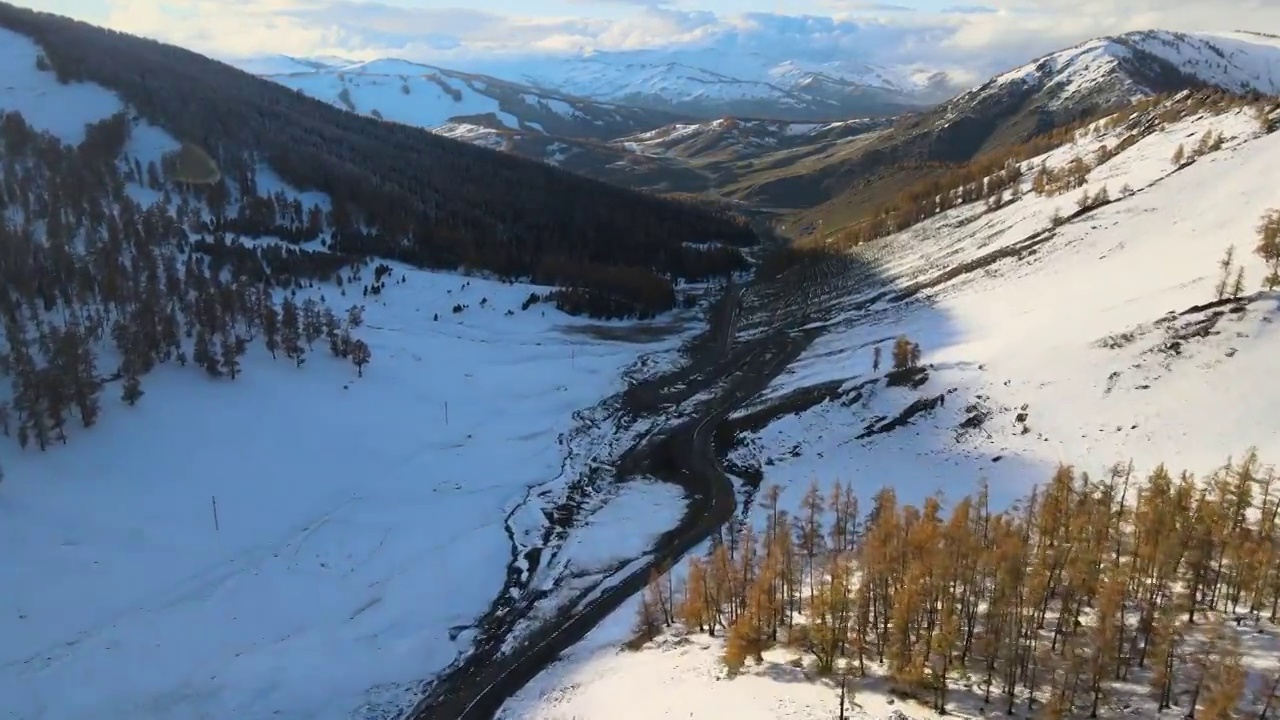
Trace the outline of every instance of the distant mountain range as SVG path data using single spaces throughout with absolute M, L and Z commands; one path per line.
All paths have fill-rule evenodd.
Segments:
M 948 73 L 922 66 L 889 68 L 859 61 L 782 60 L 759 53 L 730 53 L 708 49 L 592 53 L 574 57 L 477 60 L 463 70 L 390 59 L 359 62 L 339 57 L 300 58 L 278 55 L 235 61 L 238 67 L 355 111 L 434 129 L 457 121 L 497 130 L 525 130 L 575 138 L 612 139 L 677 122 L 739 117 L 806 123 L 828 123 L 856 117 L 885 117 L 923 110 L 969 91 Z M 1234 90 L 1275 91 L 1277 38 L 1255 33 L 1198 34 L 1146 31 L 1093 40 L 1049 55 L 990 80 L 973 92 L 986 92 L 1019 79 L 1040 78 L 1046 91 L 1058 94 L 1057 106 L 1080 104 L 1092 97 L 1139 96 L 1150 90 L 1152 76 L 1185 75 L 1198 81 Z
M 300 75 L 421 75 L 424 67 L 429 72 L 506 86 L 528 94 L 584 99 L 611 105 L 622 105 L 692 118 L 714 119 L 726 116 L 752 116 L 800 122 L 828 122 L 856 116 L 889 116 L 935 104 L 965 89 L 944 72 L 918 67 L 891 69 L 858 62 L 816 62 L 793 59 L 777 61 L 750 53 L 743 55 L 695 51 L 645 51 L 591 53 L 580 57 L 481 61 L 464 68 L 447 69 L 396 60 L 357 62 L 337 57 L 300 58 L 277 55 L 234 61 L 243 70 L 296 84 Z
M 385 59 L 359 63 L 347 63 L 331 59 L 300 59 L 281 57 L 252 62 L 262 76 L 313 97 L 357 113 L 439 131 L 460 124 L 495 130 L 526 130 L 549 135 L 606 140 L 682 120 L 682 116 L 661 111 L 576 97 L 491 77 L 396 59 Z
M 850 112 L 820 121 L 795 120 L 821 105 L 815 101 L 800 103 L 791 87 L 821 85 L 819 69 L 797 62 L 756 67 L 774 82 L 740 80 L 715 70 L 674 61 L 659 66 L 657 53 L 610 54 L 545 61 L 507 70 L 509 79 L 393 60 L 357 63 L 338 58 L 260 58 L 245 66 L 272 80 L 348 110 L 434 130 L 438 134 L 541 161 L 617 185 L 663 193 L 697 194 L 765 212 L 787 214 L 800 234 L 856 221 L 861 213 L 913 181 L 935 164 L 964 163 L 980 153 L 1020 142 L 1103 109 L 1160 93 L 1211 87 L 1237 92 L 1280 93 L 1280 38 L 1256 33 L 1181 33 L 1153 30 L 1100 38 L 1054 52 L 944 98 L 945 75 L 880 71 L 868 66 L 825 67 L 834 84 L 902 102 L 896 115 Z M 856 106 L 852 89 L 827 108 Z M 714 120 L 705 118 L 713 107 L 725 112 Z M 499 73 L 505 69 L 494 62 L 485 69 Z M 750 63 L 737 59 L 735 68 L 750 69 Z M 743 106 L 755 112 L 727 112 Z

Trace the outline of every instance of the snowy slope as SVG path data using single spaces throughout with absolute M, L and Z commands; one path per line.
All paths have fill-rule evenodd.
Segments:
M 701 123 L 679 123 L 615 140 L 611 144 L 636 154 L 657 157 L 693 157 L 719 152 L 750 157 L 788 148 L 824 141 L 849 138 L 887 127 L 889 121 L 873 119 L 859 119 L 827 123 L 804 123 L 768 120 L 742 120 L 727 118 Z
M 486 72 L 564 93 L 606 101 L 664 107 L 709 117 L 746 114 L 801 121 L 828 120 L 840 117 L 882 113 L 888 108 L 930 104 L 954 94 L 945 75 L 930 67 L 888 67 L 855 59 L 796 57 L 777 53 L 745 52 L 738 48 L 713 47 L 588 53 L 582 56 L 516 63 L 491 63 Z
M 607 139 L 663 125 L 676 118 L 669 114 L 578 99 L 492 78 L 394 59 L 380 59 L 367 62 L 327 65 L 315 60 L 314 67 L 262 73 L 263 77 L 347 110 L 436 131 L 455 122 L 483 127 L 500 134 L 518 131 L 535 134 Z M 274 64 L 268 57 L 241 66 L 249 69 Z
M 735 463 L 763 471 L 763 484 L 782 488 L 781 507 L 795 513 L 810 482 L 849 481 L 864 500 L 885 484 L 894 486 L 901 502 L 918 502 L 939 489 L 952 499 L 972 491 L 980 478 L 990 481 L 993 504 L 1004 505 L 1045 480 L 1064 461 L 1096 475 L 1114 463 L 1131 460 L 1142 474 L 1161 463 L 1205 475 L 1254 444 L 1266 463 L 1280 457 L 1280 386 L 1270 381 L 1280 344 L 1280 296 L 1259 289 L 1264 267 L 1251 252 L 1260 215 L 1280 205 L 1280 187 L 1265 180 L 1280 163 L 1280 134 L 1264 135 L 1251 110 L 1188 118 L 1159 129 L 1091 171 L 1086 191 L 1107 188 L 1114 201 L 1055 228 L 1054 215 L 1071 216 L 1081 190 L 1046 198 L 1031 192 L 1028 172 L 1020 199 L 990 212 L 980 203 L 961 207 L 858 250 L 860 258 L 876 267 L 886 284 L 818 287 L 836 311 L 823 336 L 771 386 L 760 405 L 830 382 L 846 395 L 779 418 L 743 439 L 731 456 Z M 615 649 L 630 636 L 635 607 L 623 609 L 557 667 L 512 699 L 504 716 L 509 720 L 565 720 L 576 717 L 649 718 L 658 716 L 825 719 L 835 715 L 836 693 L 789 670 L 784 650 L 760 671 L 725 684 L 716 659 L 722 647 L 701 637 L 635 653 Z M 901 333 L 921 343 L 928 379 L 918 390 L 885 386 L 883 372 L 871 372 L 872 346 L 885 346 Z M 1103 144 L 1114 147 L 1135 125 L 1104 132 L 1099 125 L 1070 144 L 1025 164 L 1064 167 L 1074 156 L 1089 157 Z M 1211 308 L 1221 257 L 1232 245 L 1245 274 L 1246 296 Z M 1169 160 L 1179 143 L 1189 149 L 1208 130 L 1223 134 L 1224 147 L 1177 171 Z M 860 694 L 861 718 L 883 718 L 899 708 L 912 717 L 935 717 L 911 704 L 888 707 L 883 693 Z M 914 402 L 941 396 L 946 400 L 895 430 L 881 430 Z M 1261 644 L 1250 665 L 1273 672 L 1278 649 Z
M 1238 92 L 1257 91 L 1272 94 L 1280 92 L 1280 40 L 1269 36 L 1246 33 L 1180 33 L 1152 30 L 1096 39 L 1049 55 L 998 76 L 967 95 L 975 99 L 1001 90 L 1011 84 L 1034 85 L 1050 96 L 1049 106 L 1065 106 L 1083 98 L 1111 100 L 1135 98 L 1166 90 L 1156 84 L 1169 81 L 1169 72 L 1181 72 L 1207 84 Z
M 711 48 L 588 53 L 576 56 L 546 56 L 475 58 L 452 70 L 432 69 L 445 75 L 482 78 L 523 87 L 534 94 L 669 111 L 680 114 L 712 118 L 733 115 L 773 117 L 795 121 L 826 121 L 845 117 L 887 114 L 940 101 L 955 94 L 958 89 L 943 71 L 923 66 L 891 67 L 837 57 L 811 58 L 743 52 L 735 48 Z M 344 62 L 337 58 L 295 58 L 284 56 L 264 56 L 231 60 L 247 71 L 281 80 L 281 75 L 312 71 L 355 73 L 367 72 L 364 63 Z M 374 64 L 406 62 L 399 60 L 378 60 Z
M 439 73 L 433 68 L 396 60 L 380 60 L 343 67 L 284 74 L 269 74 L 267 78 L 324 101 L 366 115 L 375 114 L 390 121 L 434 129 L 455 118 L 492 114 L 505 128 L 518 129 L 520 124 L 516 118 L 501 110 L 498 100 L 486 94 L 474 85 Z
M 706 118 L 733 116 L 767 117 L 800 122 L 822 122 L 841 118 L 898 113 L 945 101 L 965 89 L 958 78 L 985 74 L 985 66 L 951 71 L 917 64 L 887 65 L 866 59 L 822 55 L 806 56 L 794 47 L 751 51 L 712 44 L 708 47 L 587 53 L 577 56 L 472 59 L 463 69 L 535 88 L 540 92 L 601 102 L 655 108 Z M 1233 90 L 1275 92 L 1280 86 L 1280 41 L 1265 35 L 1249 33 L 1184 33 L 1152 30 L 1096 39 L 1040 58 L 1008 72 L 981 88 L 989 92 L 1015 81 L 1039 84 L 1054 90 L 1058 104 L 1068 104 L 1073 96 L 1096 93 L 1120 99 L 1164 90 L 1151 85 L 1169 81 L 1169 70 L 1184 72 L 1204 82 Z M 270 56 L 236 61 L 241 67 L 259 74 L 293 73 L 302 67 L 360 72 L 361 64 L 342 65 L 341 59 Z M 1150 60 L 1163 61 L 1163 69 L 1151 67 Z
M 352 366 L 316 350 L 302 369 L 254 345 L 234 383 L 166 363 L 144 377 L 145 396 L 135 408 L 122 405 L 117 388 L 105 392 L 99 424 L 41 452 L 0 435 L 0 714 L 7 718 L 312 718 L 387 717 L 413 702 L 416 688 L 467 648 L 468 628 L 502 589 L 514 542 L 541 535 L 542 502 L 556 502 L 568 477 L 569 434 L 591 418 L 575 415 L 623 387 L 622 372 L 642 355 L 674 347 L 684 326 L 674 321 L 667 336 L 628 337 L 626 323 L 605 323 L 615 339 L 600 338 L 598 323 L 569 318 L 546 306 L 520 307 L 539 288 L 394 266 L 385 291 L 367 299 L 361 335 L 375 357 L 360 379 Z M 19 111 L 32 126 L 71 144 L 83 139 L 85 125 L 126 109 L 115 94 L 88 83 L 64 85 L 36 67 L 37 46 L 24 37 L 0 30 L 0 112 Z M 637 554 L 647 539 L 675 522 L 684 501 L 673 489 L 637 483 L 593 500 L 580 532 L 568 532 L 556 566 L 584 577 Z M 178 146 L 171 136 L 139 122 L 124 153 L 145 163 Z M 332 285 L 299 290 L 343 309 L 359 296 L 358 284 L 343 293 Z M 263 168 L 259 184 L 323 207 L 327 197 L 294 192 Z M 623 542 L 590 540 L 601 524 L 629 527 Z M 131 184 L 127 191 L 144 204 L 160 200 L 159 194 Z
M 274 75 L 301 72 L 308 72 L 343 67 L 356 64 L 356 61 L 332 56 L 318 56 L 302 58 L 278 54 L 273 54 L 234 59 L 230 63 L 247 72 L 258 75 Z
M 515 313 L 531 288 L 481 281 L 409 271 L 407 283 L 388 291 L 388 301 L 368 308 L 366 335 L 377 360 L 357 382 L 349 365 L 317 359 L 302 371 L 262 355 L 247 357 L 244 376 L 228 388 L 182 370 L 163 369 L 148 377 L 148 397 L 134 409 L 114 408 L 100 427 L 43 456 L 4 438 L 7 476 L 0 497 L 0 583 L 8 589 L 0 606 L 0 694 L 19 717 L 253 717 L 342 718 L 378 698 L 378 687 L 411 688 L 452 661 L 470 636 L 453 634 L 475 619 L 501 587 L 510 550 L 504 520 L 531 488 L 557 479 L 563 452 L 556 439 L 573 427 L 572 413 L 619 389 L 619 375 L 646 346 L 585 340 L 557 313 Z M 666 529 L 682 505 L 661 486 L 638 502 L 646 511 L 631 521 L 633 543 Z M 577 560 L 583 571 L 614 561 L 609 555 Z M 458 317 L 448 310 L 459 299 L 472 305 Z M 406 704 L 405 690 L 387 694 L 394 704 Z M 594 543 L 593 557 L 612 545 Z

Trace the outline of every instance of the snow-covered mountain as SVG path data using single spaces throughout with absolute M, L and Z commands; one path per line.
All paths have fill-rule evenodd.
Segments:
M 1280 37 L 1254 33 L 1181 33 L 1153 30 L 1097 39 L 1051 54 L 997 76 L 959 98 L 962 102 L 979 102 L 992 95 L 1011 90 L 1020 92 L 1031 89 L 1042 96 L 1045 108 L 1081 107 L 1137 98 L 1182 87 L 1192 81 L 1234 92 L 1280 93 Z
M 240 65 L 268 79 L 347 110 L 384 119 L 434 130 L 462 124 L 442 133 L 494 144 L 493 133 L 520 130 L 566 137 L 607 139 L 675 121 L 679 116 L 668 113 L 572 97 L 487 76 L 466 73 L 401 60 L 387 59 L 353 63 L 331 58 L 303 59 L 279 56 L 248 61 Z M 476 126 L 493 132 L 477 134 Z
M 823 122 L 858 116 L 884 116 L 927 105 L 953 94 L 944 75 L 930 72 L 900 73 L 855 63 L 805 63 L 791 59 L 772 64 L 761 57 L 738 57 L 727 63 L 725 54 L 676 54 L 641 51 L 629 53 L 602 53 L 541 64 L 520 72 L 519 80 L 536 86 L 588 98 L 666 110 L 699 117 L 747 116 L 806 122 Z
M 1255 445 L 1265 465 L 1280 462 L 1280 386 L 1269 380 L 1280 345 L 1280 294 L 1261 288 L 1269 268 L 1253 251 L 1263 215 L 1280 209 L 1280 187 L 1270 180 L 1280 160 L 1280 106 L 1190 111 L 1184 99 L 1082 129 L 1071 143 L 1022 163 L 1028 172 L 1002 206 L 969 203 L 858 249 L 852 257 L 874 269 L 874 283 L 836 263 L 805 286 L 806 299 L 829 308 L 824 333 L 741 417 L 751 430 L 741 435 L 729 457 L 742 477 L 758 477 L 759 488 L 779 487 L 778 510 L 802 516 L 811 482 L 828 498 L 836 481 L 847 483 L 867 511 L 874 493 L 892 486 L 898 503 L 917 505 L 937 491 L 949 507 L 986 480 L 994 507 L 1044 486 L 1061 462 L 1101 479 L 1114 464 L 1132 462 L 1138 479 L 1165 463 L 1174 476 L 1184 469 L 1202 480 Z M 692 631 L 634 648 L 639 596 L 509 702 L 499 717 L 535 720 L 604 716 L 624 720 L 669 716 L 818 719 L 836 717 L 841 684 L 819 677 L 804 643 L 778 643 L 731 680 L 724 675 L 724 639 Z M 946 716 L 927 706 L 928 696 L 905 697 L 884 680 L 884 667 L 870 659 L 848 682 L 858 720 L 930 720 L 991 718 L 996 703 L 983 705 L 978 672 L 951 682 L 975 686 L 975 693 L 955 692 Z M 1243 602 L 1237 617 L 1251 687 L 1268 687 L 1280 670 L 1280 625 L 1246 620 Z M 914 385 L 894 382 L 872 366 L 872 347 L 888 348 L 902 334 L 921 345 L 924 369 Z M 1109 717 L 1171 717 L 1185 715 L 1186 705 L 1161 714 L 1140 681 L 1109 688 Z M 1034 168 L 1060 172 L 1082 159 L 1090 169 L 1083 184 L 1072 192 L 1049 194 L 1034 190 Z M 1206 133 L 1222 146 L 1182 166 L 1171 161 L 1179 145 L 1189 150 Z M 749 520 L 761 536 L 773 510 L 756 496 Z M 1256 717 L 1267 696 L 1244 694 L 1240 716 Z M 1243 293 L 1220 300 L 1217 285 L 1243 274 Z M 1098 198 L 1105 189 L 1107 200 L 1082 210 L 1081 197 Z M 1220 265 L 1233 248 L 1231 268 Z
M 1269 94 L 1280 89 L 1280 38 L 1249 33 L 1197 34 L 1146 31 L 1090 41 L 1049 55 L 1000 74 L 985 83 L 931 109 L 897 118 L 892 130 L 848 149 L 801 173 L 771 173 L 741 187 L 735 198 L 770 207 L 808 208 L 795 221 L 810 233 L 863 220 L 859 209 L 870 209 L 892 196 L 895 178 L 911 183 L 912 163 L 965 163 L 984 152 L 1016 146 L 1070 124 L 1142 98 L 1194 88 L 1219 88 L 1237 93 L 1255 91 Z
M 981 73 L 990 60 L 975 58 L 975 67 L 961 74 L 918 65 L 898 66 L 878 65 L 872 60 L 810 60 L 758 52 L 732 52 L 717 47 L 587 53 L 570 57 L 470 60 L 462 72 L 431 69 L 457 78 L 480 73 L 558 96 L 661 110 L 682 115 L 712 119 L 728 116 L 760 117 L 801 122 L 826 122 L 858 116 L 892 115 L 942 102 L 967 89 L 956 78 Z M 1202 82 L 1237 91 L 1275 89 L 1277 39 L 1258 33 L 1180 33 L 1152 30 L 1096 39 L 1049 55 L 1005 73 L 982 86 L 987 89 L 1016 81 L 1038 82 L 1059 92 L 1064 103 L 1076 95 L 1128 96 L 1158 89 L 1184 73 Z M 382 60 L 363 68 L 340 58 L 295 58 L 273 56 L 239 61 L 240 66 L 262 75 L 343 68 L 350 74 L 381 74 Z
M 738 54 L 707 49 L 599 53 L 495 70 L 496 74 L 583 97 L 676 110 L 689 114 L 751 116 L 790 120 L 827 120 L 900 111 L 940 102 L 965 89 L 949 73 L 921 66 L 889 67 L 863 61 L 842 60 L 817 62 L 794 59 L 781 60 L 761 53 Z M 1098 39 L 1052 54 L 1000 76 L 999 83 L 1037 75 L 1069 95 L 1109 81 L 1114 73 L 1127 74 L 1138 90 L 1152 90 L 1170 72 L 1185 73 L 1206 83 L 1235 91 L 1276 90 L 1278 40 L 1273 36 L 1251 33 L 1180 33 L 1151 30 Z
M 840 124 L 839 120 L 874 113 L 871 104 L 893 112 L 913 111 L 897 141 L 916 133 L 942 133 L 940 142 L 929 141 L 935 160 L 954 161 L 990 142 L 1015 141 L 1103 107 L 1158 93 L 1206 84 L 1237 92 L 1280 90 L 1280 39 L 1255 33 L 1184 33 L 1146 31 L 1096 39 L 1051 54 L 998 75 L 979 86 L 959 94 L 947 74 L 920 67 L 891 69 L 854 61 L 781 60 L 759 53 L 740 54 L 692 50 L 591 53 L 581 57 L 475 61 L 484 75 L 395 60 L 356 63 L 339 58 L 262 57 L 239 63 L 277 82 L 344 108 L 424 127 L 477 144 L 559 162 L 567 147 L 583 161 L 577 169 L 596 176 L 651 188 L 666 182 L 666 169 L 656 185 L 610 170 L 624 167 L 614 151 L 632 152 L 648 157 L 691 158 L 710 153 L 713 160 L 758 158 L 768 168 L 778 164 L 764 156 L 810 144 L 810 154 L 822 154 L 829 140 L 862 133 L 863 125 Z M 573 138 L 609 142 L 613 149 L 574 143 Z M 676 181 L 681 188 L 693 188 L 699 184 Z M 647 167 L 647 161 L 636 160 L 632 167 Z
M 303 58 L 279 54 L 252 56 L 236 60 L 233 64 L 240 69 L 256 75 L 274 75 L 323 70 L 358 64 L 358 61 L 336 56 L 315 56 Z
M 941 101 L 961 90 L 944 72 L 924 67 L 888 68 L 855 61 L 808 61 L 791 58 L 775 58 L 758 54 L 700 50 L 597 52 L 571 57 L 472 60 L 454 71 L 431 67 L 429 71 L 457 78 L 501 78 L 530 92 L 659 110 L 675 114 L 710 119 L 728 116 L 764 117 L 801 122 L 824 122 L 857 116 L 885 116 Z M 331 57 L 301 58 L 275 55 L 234 60 L 235 65 L 255 74 L 272 76 L 308 72 L 381 75 L 391 61 L 381 60 L 362 64 Z M 402 68 L 410 75 L 421 75 L 422 69 Z

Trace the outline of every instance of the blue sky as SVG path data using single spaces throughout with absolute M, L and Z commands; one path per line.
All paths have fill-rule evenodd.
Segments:
M 355 59 L 395 56 L 463 67 L 484 58 L 538 55 L 561 55 L 592 51 L 695 48 L 799 57 L 815 60 L 858 60 L 876 64 L 930 67 L 952 71 L 966 66 L 978 73 L 1010 66 L 1093 37 L 1138 29 L 1229 30 L 1240 27 L 1280 33 L 1280 0 L 928 0 L 460 0 L 16 0 L 21 3 L 228 58 L 275 53 L 298 55 L 341 55 Z

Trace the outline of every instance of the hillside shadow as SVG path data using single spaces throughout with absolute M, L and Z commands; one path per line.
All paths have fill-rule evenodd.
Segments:
M 933 281 L 915 276 L 903 282 L 858 257 L 812 254 L 802 282 L 780 278 L 777 292 L 794 297 L 789 323 L 813 334 L 802 354 L 765 391 L 731 419 L 717 436 L 717 445 L 749 484 L 780 486 L 783 506 L 794 510 L 814 478 L 825 491 L 836 481 L 853 484 L 863 502 L 885 486 L 895 488 L 901 502 L 917 504 L 935 492 L 953 501 L 976 491 L 981 480 L 989 482 L 993 508 L 1005 507 L 1048 478 L 1056 465 L 1002 441 L 1006 431 L 992 432 L 983 426 L 1017 418 L 1017 407 L 992 409 L 987 389 L 1006 380 L 991 374 L 983 363 L 956 350 L 967 342 L 966 332 L 941 304 L 933 301 L 929 291 L 1007 259 L 1007 253 L 998 251 L 966 264 L 967 273 L 958 275 L 945 267 L 933 268 Z M 918 371 L 893 372 L 893 340 L 904 336 L 921 347 L 922 361 Z M 874 367 L 876 347 L 880 353 L 880 367 Z M 743 461 L 753 455 L 758 462 Z

